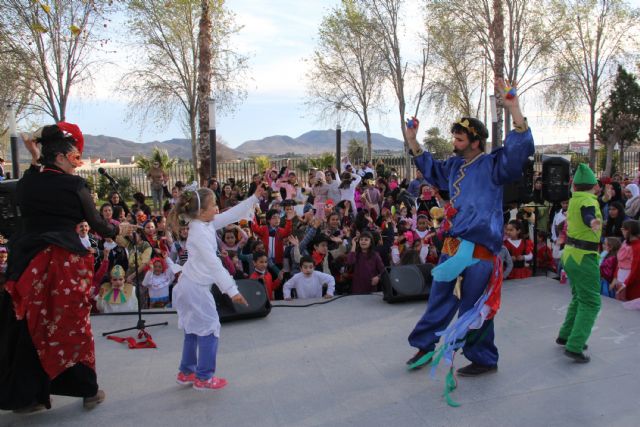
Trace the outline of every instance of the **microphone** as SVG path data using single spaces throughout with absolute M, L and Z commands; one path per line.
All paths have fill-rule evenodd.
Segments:
M 117 188 L 118 187 L 118 183 L 104 168 L 100 167 L 99 169 L 98 167 L 98 173 L 105 177 L 110 183 L 113 187 Z

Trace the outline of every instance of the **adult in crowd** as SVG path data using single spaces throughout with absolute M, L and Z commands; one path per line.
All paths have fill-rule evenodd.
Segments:
M 629 184 L 625 186 L 623 193 L 626 199 L 625 208 L 625 213 L 628 217 L 633 219 L 637 219 L 640 214 L 640 187 L 636 184 Z
M 31 136 L 23 136 L 26 148 L 32 154 L 32 164 L 18 184 L 16 197 L 22 213 L 23 228 L 12 235 L 6 289 L 0 296 L 0 409 L 26 411 L 51 407 L 50 394 L 83 397 L 85 409 L 93 408 L 105 398 L 104 392 L 98 389 L 95 367 L 94 343 L 89 318 L 91 307 L 90 298 L 93 274 L 93 256 L 83 245 L 76 231 L 76 225 L 85 219 L 92 229 L 106 238 L 114 238 L 118 233 L 127 234 L 133 231 L 134 226 L 127 224 L 117 226 L 104 221 L 97 211 L 85 180 L 73 173 L 82 163 L 83 136 L 77 126 L 65 123 L 42 127 Z
M 483 310 L 478 315 L 476 338 L 470 342 L 466 340 L 467 328 L 463 328 L 462 341 L 455 344 L 462 346 L 464 355 L 472 364 L 458 370 L 460 376 L 474 376 L 497 371 L 498 351 L 494 343 L 494 327 L 492 319 L 498 309 L 502 263 L 498 255 L 502 247 L 503 233 L 503 184 L 519 179 L 525 162 L 534 152 L 533 137 L 519 106 L 518 96 L 502 98 L 503 106 L 508 109 L 514 122 L 514 130 L 509 133 L 503 147 L 488 154 L 484 153 L 488 131 L 483 123 L 473 118 L 463 118 L 452 125 L 452 131 L 455 156 L 445 161 L 435 160 L 430 153 L 424 152 L 417 141 L 418 124 L 416 120 L 407 130 L 407 139 L 417 167 L 431 184 L 450 193 L 450 206 L 446 211 L 445 219 L 450 223 L 438 266 L 434 270 L 434 277 L 427 309 L 409 336 L 409 343 L 419 351 L 406 363 L 412 368 L 419 368 L 432 361 L 432 354 L 439 339 L 438 333 L 446 328 L 458 310 L 458 320 L 477 303 L 486 292 L 491 292 Z M 506 85 L 502 80 L 496 82 L 497 92 L 505 93 Z M 453 349 L 445 343 L 445 357 L 451 357 Z
M 411 195 L 412 197 L 417 198 L 419 197 L 421 193 L 420 190 L 423 185 L 427 185 L 428 183 L 419 169 L 416 169 L 416 178 L 412 180 L 409 184 L 407 190 Z
M 115 191 L 111 193 L 109 197 L 109 201 L 113 207 L 119 206 L 123 210 L 125 215 L 129 215 L 129 208 L 126 203 L 122 198 L 119 193 Z
M 4 180 L 6 178 L 5 171 L 5 159 L 0 157 L 0 181 Z
M 614 202 L 610 202 L 608 205 L 608 216 L 603 229 L 602 238 L 611 237 L 617 237 L 623 239 L 622 226 L 626 218 L 625 213 L 624 206 L 621 202 L 618 201 Z
M 152 165 L 147 173 L 147 177 L 150 181 L 151 192 L 154 212 L 157 215 L 161 214 L 161 210 L 163 203 L 164 192 L 163 188 L 166 184 L 169 177 L 162 167 L 159 161 L 153 161 Z

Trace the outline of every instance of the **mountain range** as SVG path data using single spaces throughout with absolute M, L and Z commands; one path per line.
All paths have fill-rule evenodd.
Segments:
M 335 152 L 336 134 L 335 130 L 312 130 L 294 138 L 284 135 L 279 135 L 271 136 L 258 140 L 251 140 L 244 143 L 237 147 L 236 150 L 246 154 L 263 154 L 274 155 L 290 153 L 303 154 L 319 154 L 325 152 Z M 394 138 L 390 138 L 377 133 L 372 133 L 372 140 L 373 149 L 378 150 L 401 151 L 403 148 L 403 141 Z M 341 137 L 343 151 L 346 151 L 349 140 L 354 139 L 364 142 L 366 141 L 366 132 L 343 131 Z
M 261 154 L 268 155 L 281 155 L 292 153 L 304 155 L 335 151 L 335 130 L 312 130 L 294 138 L 284 135 L 271 136 L 258 140 L 247 141 L 234 149 L 218 143 L 217 148 L 219 161 L 239 159 Z M 120 138 L 103 135 L 93 135 L 85 134 L 85 157 L 97 157 L 105 159 L 126 158 L 133 156 L 150 154 L 154 146 L 166 150 L 171 158 L 191 159 L 191 153 L 190 140 L 177 138 L 164 141 L 155 141 L 144 143 L 138 143 Z M 403 146 L 403 141 L 374 133 L 372 139 L 374 150 L 401 151 Z M 346 152 L 349 139 L 355 139 L 366 142 L 366 132 L 343 131 L 341 139 L 343 152 Z

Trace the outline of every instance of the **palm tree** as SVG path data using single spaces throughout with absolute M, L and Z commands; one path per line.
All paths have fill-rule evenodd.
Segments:
M 151 155 L 148 157 L 142 156 L 136 160 L 136 164 L 139 168 L 143 169 L 145 173 L 149 172 L 152 166 L 156 162 L 158 162 L 163 170 L 168 171 L 177 163 L 178 159 L 170 158 L 167 149 L 161 149 L 154 145 Z

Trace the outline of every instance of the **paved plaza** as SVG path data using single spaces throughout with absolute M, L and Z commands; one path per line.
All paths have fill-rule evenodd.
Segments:
M 217 374 L 228 379 L 229 385 L 221 391 L 200 392 L 174 384 L 183 336 L 176 326 L 176 314 L 148 315 L 148 323 L 169 320 L 169 326 L 149 328 L 159 349 L 132 350 L 101 337 L 101 332 L 135 325 L 135 316 L 99 316 L 93 318 L 99 385 L 107 392 L 107 400 L 92 412 L 83 411 L 80 399 L 53 396 L 53 409 L 25 416 L 0 411 L 0 426 L 88 426 L 93 427 L 138 426 L 378 426 L 636 426 L 640 424 L 640 372 L 636 363 L 640 355 L 640 312 L 625 310 L 619 302 L 606 298 L 589 344 L 592 361 L 584 366 L 570 362 L 554 342 L 569 301 L 569 288 L 554 280 L 540 277 L 504 283 L 502 307 L 496 321 L 496 343 L 500 351 L 499 373 L 477 378 L 460 378 L 452 397 L 462 405 L 453 409 L 442 399 L 445 371 L 441 366 L 435 379 L 428 377 L 428 369 L 407 373 L 404 363 L 414 352 L 405 339 L 424 310 L 425 302 L 386 304 L 379 295 L 349 296 L 325 304 L 308 307 L 274 307 L 269 317 L 223 324 Z M 468 361 L 459 355 L 455 366 L 464 366 Z

